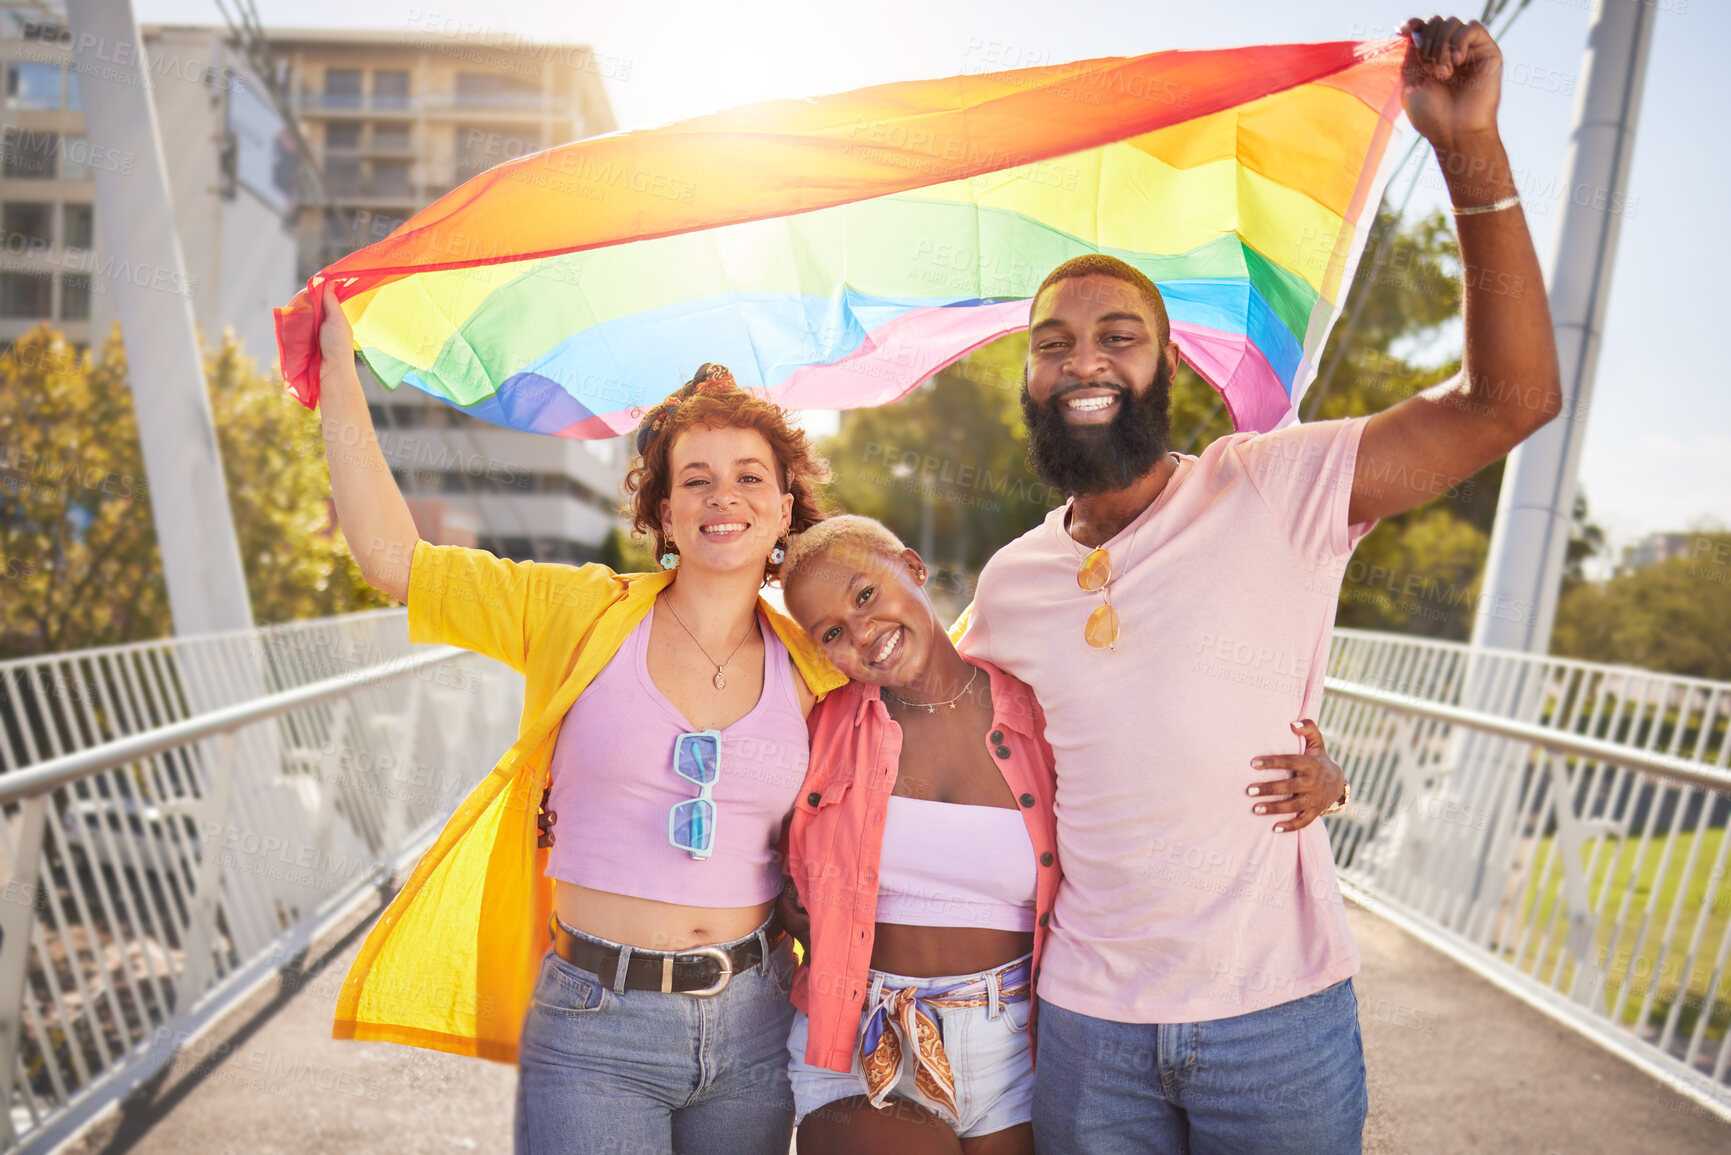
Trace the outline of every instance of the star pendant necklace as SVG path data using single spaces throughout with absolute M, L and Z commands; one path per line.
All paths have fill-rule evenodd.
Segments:
M 660 599 L 710 663 L 715 665 L 716 671 L 711 680 L 716 691 L 724 690 L 727 684 L 724 668 L 732 659 L 752 632 L 749 626 L 725 661 L 717 663 L 680 616 L 670 600 L 664 596 Z
M 953 711 L 956 707 L 956 703 L 970 690 L 976 679 L 980 668 L 975 666 L 967 682 L 958 693 L 948 700 L 928 703 L 909 701 L 895 694 L 886 687 L 881 692 L 892 701 L 904 707 L 924 710 L 929 714 L 935 713 L 940 707 L 947 707 Z

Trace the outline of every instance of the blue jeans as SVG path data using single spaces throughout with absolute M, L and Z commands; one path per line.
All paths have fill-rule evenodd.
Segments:
M 792 1139 L 793 1108 L 786 1044 L 794 1010 L 788 1000 L 795 966 L 790 939 L 784 939 L 763 964 L 737 974 L 716 997 L 605 988 L 594 973 L 577 968 L 551 952 L 545 957 L 522 1032 L 515 1117 L 516 1155 L 705 1155 L 786 1155 Z
M 1348 979 L 1318 993 L 1280 1005 L 1222 1020 L 1175 1024 L 1125 1024 L 1074 1013 L 1040 1000 L 1034 1106 L 1035 1142 L 1042 1155 L 1214 1154 L 1253 1152 L 1262 1155 L 1357 1155 L 1368 1105 L 1356 999 Z

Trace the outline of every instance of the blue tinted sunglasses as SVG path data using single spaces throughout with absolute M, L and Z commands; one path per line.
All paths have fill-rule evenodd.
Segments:
M 716 820 L 716 810 L 711 791 L 720 773 L 720 731 L 712 730 L 680 734 L 676 739 L 673 754 L 673 771 L 682 778 L 699 786 L 698 797 L 673 805 L 669 817 L 669 841 L 672 846 L 687 851 L 693 859 L 704 860 L 711 856 Z

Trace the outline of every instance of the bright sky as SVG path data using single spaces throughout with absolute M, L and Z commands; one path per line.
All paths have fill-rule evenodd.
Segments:
M 759 99 L 821 94 L 882 82 L 1159 50 L 1387 36 L 1414 10 L 1389 0 L 1074 0 L 877 0 L 869 5 L 822 0 L 653 0 L 602 5 L 561 0 L 435 0 L 417 5 L 384 0 L 257 0 L 266 27 L 351 27 L 423 33 L 469 27 L 540 40 L 587 43 L 616 62 L 606 86 L 621 128 L 638 128 Z M 1724 45 L 1731 42 L 1731 6 L 1720 0 L 1643 0 L 1660 12 L 1652 49 L 1612 290 L 1580 475 L 1595 516 L 1619 545 L 1653 531 L 1731 524 L 1731 388 L 1716 367 L 1707 335 L 1723 324 L 1720 270 L 1731 267 L 1731 233 L 1717 225 L 1731 181 L 1731 153 L 1723 147 L 1723 130 L 1700 131 L 1712 111 L 1731 104 L 1731 70 L 1724 65 Z M 1501 125 L 1523 188 L 1540 255 L 1548 267 L 1561 206 L 1536 199 L 1560 188 L 1592 0 L 1532 0 L 1503 41 L 1506 65 Z M 221 23 L 214 0 L 134 0 L 143 22 Z M 1421 187 L 1414 207 L 1440 206 L 1442 193 Z M 1478 15 L 1478 3 L 1467 3 L 1460 14 Z

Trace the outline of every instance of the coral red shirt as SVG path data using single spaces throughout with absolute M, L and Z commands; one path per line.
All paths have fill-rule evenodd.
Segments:
M 790 821 L 787 865 L 811 918 L 810 954 L 796 976 L 791 999 L 810 1018 L 806 1062 L 838 1071 L 850 1071 L 874 945 L 880 859 L 887 805 L 898 775 L 902 728 L 890 717 L 877 687 L 855 682 L 827 696 L 807 719 L 811 737 L 809 768 Z M 1044 738 L 1044 718 L 1028 686 L 986 662 L 969 659 L 990 676 L 994 718 L 985 745 L 1017 799 L 1038 863 L 1033 962 L 1035 979 L 1061 874 L 1057 857 L 1052 750 Z

